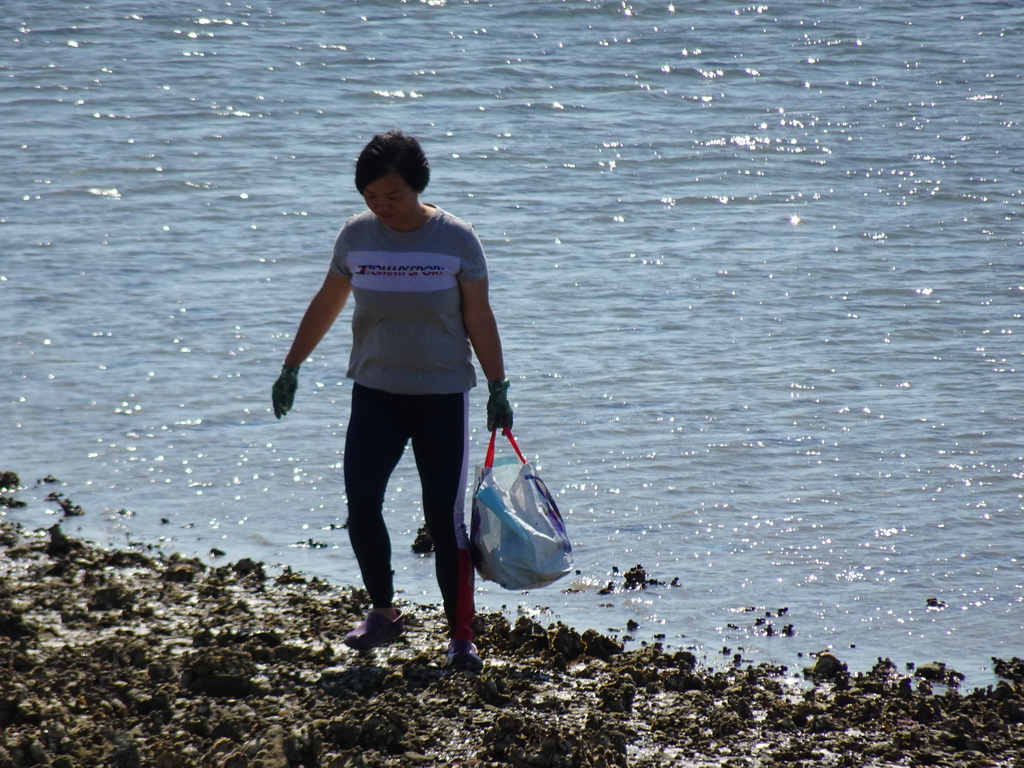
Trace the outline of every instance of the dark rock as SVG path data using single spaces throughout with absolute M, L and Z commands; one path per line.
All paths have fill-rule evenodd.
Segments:
M 255 680 L 256 668 L 250 655 L 246 652 L 227 649 L 203 649 L 192 654 L 183 662 L 181 682 L 184 687 L 194 693 L 202 693 L 214 697 L 237 698 L 265 695 L 268 691 Z
M 62 511 L 65 517 L 80 516 L 85 513 L 82 507 L 74 503 L 64 494 L 57 492 L 51 492 L 47 497 L 47 501 L 52 501 L 58 504 Z
M 13 492 L 22 488 L 20 478 L 17 473 L 9 471 L 0 471 L 0 492 Z
M 994 670 L 995 674 L 1002 678 L 1013 682 L 1019 685 L 1024 685 L 1024 661 L 1020 658 L 1014 657 L 1010 660 L 1005 660 L 993 657 Z
M 642 565 L 638 564 L 627 571 L 624 575 L 624 589 L 631 590 L 645 589 L 650 585 L 662 585 L 660 581 L 650 578 Z
M 963 674 L 951 669 L 948 669 L 945 663 L 939 662 L 931 662 L 917 667 L 915 671 L 915 676 L 931 682 L 936 682 L 948 685 L 955 686 L 959 685 L 964 678 Z
M 0 597 L 0 636 L 16 641 L 25 638 L 34 638 L 37 634 L 37 628 L 25 618 L 24 612 L 18 609 L 12 601 Z
M 601 659 L 607 660 L 613 656 L 623 652 L 623 645 L 616 641 L 589 628 L 583 633 L 581 637 L 586 653 L 591 656 Z
M 236 562 L 232 567 L 232 571 L 239 577 L 253 577 L 260 581 L 267 580 L 263 565 L 248 558 L 245 558 Z
M 848 671 L 847 665 L 839 660 L 836 656 L 831 653 L 823 651 L 817 654 L 817 658 L 813 667 L 805 668 L 804 673 L 806 677 L 817 680 L 834 680 L 846 675 Z
M 103 611 L 130 608 L 135 602 L 135 596 L 132 591 L 121 585 L 117 584 L 95 590 L 88 600 L 87 606 L 90 611 Z
M 419 554 L 428 554 L 434 551 L 434 542 L 425 524 L 418 531 L 415 539 L 411 547 L 413 552 Z
M 83 543 L 79 541 L 66 537 L 58 524 L 48 529 L 49 538 L 49 542 L 45 550 L 46 554 L 54 558 L 61 558 L 69 556 L 70 554 L 83 548 Z

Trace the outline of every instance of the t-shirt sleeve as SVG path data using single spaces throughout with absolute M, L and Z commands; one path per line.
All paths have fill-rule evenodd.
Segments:
M 345 277 L 351 277 L 352 273 L 348 266 L 347 259 L 349 250 L 346 233 L 349 222 L 346 222 L 336 237 L 333 250 L 333 255 L 330 266 L 330 270 Z
M 461 282 L 476 282 L 488 276 L 487 264 L 482 244 L 474 228 L 467 224 L 464 231 L 464 242 L 462 250 L 462 266 L 456 278 Z

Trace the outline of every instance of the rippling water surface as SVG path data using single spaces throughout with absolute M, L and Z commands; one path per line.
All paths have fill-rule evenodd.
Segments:
M 487 249 L 517 411 L 517 435 L 556 492 L 575 544 L 579 575 L 571 585 L 520 595 L 481 584 L 479 602 L 634 638 L 700 650 L 710 664 L 770 660 L 801 667 L 810 653 L 829 646 L 858 670 L 887 655 L 898 663 L 944 660 L 979 685 L 991 682 L 990 658 L 1024 654 L 1024 446 L 1021 434 L 1024 294 L 1022 152 L 1024 9 L 1012 2 L 932 3 L 893 8 L 884 3 L 398 2 L 355 0 L 326 6 L 166 3 L 151 13 L 132 3 L 10 2 L 0 32 L 0 106 L 4 119 L 0 223 L 0 468 L 21 474 L 28 508 L 0 511 L 34 528 L 56 522 L 55 488 L 87 511 L 62 523 L 69 532 L 116 544 L 136 542 L 215 561 L 211 548 L 351 583 L 358 579 L 344 530 L 341 461 L 351 382 L 346 381 L 348 311 L 303 371 L 297 408 L 280 424 L 269 411 L 269 390 L 299 317 L 326 270 L 334 235 L 345 217 L 363 208 L 350 180 L 354 157 L 373 133 L 400 126 L 422 138 L 435 171 L 426 198 L 475 223 Z M 400 465 L 387 498 L 399 583 L 410 601 L 438 600 L 431 562 L 408 551 L 421 517 L 412 458 Z M 662 584 L 642 591 L 599 593 L 637 563 Z M 476 392 L 474 447 L 483 455 L 483 397 Z M 35 484 L 51 474 L 62 486 Z

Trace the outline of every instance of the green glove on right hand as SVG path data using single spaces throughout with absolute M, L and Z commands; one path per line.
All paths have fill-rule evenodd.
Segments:
M 488 382 L 489 398 L 487 404 L 487 428 L 489 432 L 497 429 L 511 429 L 513 424 L 513 411 L 507 399 L 507 391 L 509 387 L 509 379 Z
M 298 382 L 299 366 L 283 365 L 278 378 L 273 386 L 272 399 L 275 416 L 280 419 L 289 412 L 293 404 Z

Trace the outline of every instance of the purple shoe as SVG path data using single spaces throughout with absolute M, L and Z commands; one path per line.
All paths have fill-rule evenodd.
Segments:
M 477 672 L 481 671 L 484 665 L 476 647 L 473 643 L 467 640 L 452 639 L 448 646 L 446 662 L 445 666 L 450 669 Z
M 363 622 L 355 629 L 346 634 L 343 641 L 348 647 L 361 651 L 369 650 L 391 642 L 398 638 L 404 631 L 404 616 L 400 611 L 394 620 L 390 620 L 378 613 L 371 612 Z

